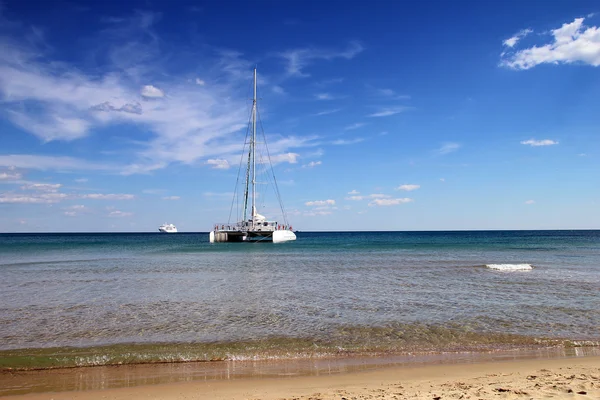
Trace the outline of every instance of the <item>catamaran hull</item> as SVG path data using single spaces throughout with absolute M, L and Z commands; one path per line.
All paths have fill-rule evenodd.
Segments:
M 279 230 L 273 232 L 273 243 L 279 243 L 283 242 L 296 240 L 296 236 L 292 231 L 288 230 Z
M 291 230 L 279 230 L 271 232 L 260 232 L 224 231 L 211 231 L 209 234 L 209 243 L 224 242 L 259 242 L 264 241 L 276 243 L 279 243 L 296 240 L 296 236 Z

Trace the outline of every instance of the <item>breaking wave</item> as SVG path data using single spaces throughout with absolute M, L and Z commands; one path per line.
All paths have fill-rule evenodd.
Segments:
M 491 269 L 505 271 L 521 271 L 532 270 L 533 266 L 530 264 L 486 264 L 486 267 Z

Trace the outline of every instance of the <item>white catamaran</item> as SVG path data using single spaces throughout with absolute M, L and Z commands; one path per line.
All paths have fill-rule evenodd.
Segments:
M 257 212 L 257 201 L 256 183 L 263 183 L 257 181 L 257 132 L 256 128 L 257 122 L 257 72 L 254 68 L 254 90 L 251 120 L 251 133 L 249 142 L 245 141 L 248 145 L 248 152 L 244 151 L 240 165 L 240 174 L 242 170 L 241 166 L 247 154 L 247 159 L 245 173 L 245 185 L 241 196 L 243 201 L 238 221 L 234 223 L 223 223 L 215 224 L 209 236 L 210 242 L 250 242 L 269 241 L 277 243 L 296 240 L 296 236 L 288 222 L 281 200 L 266 143 L 266 138 L 264 138 L 264 145 L 266 152 L 266 158 L 259 159 L 259 168 L 271 173 L 266 177 L 272 181 L 282 214 L 283 222 L 268 220 L 262 215 Z M 248 198 L 250 194 L 251 200 L 250 215 L 248 215 Z M 236 195 L 235 193 L 232 205 L 233 212 Z M 268 164 L 269 169 L 264 168 Z M 238 183 L 240 177 L 238 173 Z M 236 183 L 236 192 L 238 188 Z

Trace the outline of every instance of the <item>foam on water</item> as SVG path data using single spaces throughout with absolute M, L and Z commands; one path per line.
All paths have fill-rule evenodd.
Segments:
M 533 266 L 529 264 L 486 264 L 486 267 L 491 269 L 505 271 L 519 271 L 532 270 Z

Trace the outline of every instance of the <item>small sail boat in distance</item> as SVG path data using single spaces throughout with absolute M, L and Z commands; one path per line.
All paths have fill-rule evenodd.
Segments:
M 246 158 L 245 181 L 243 196 L 243 205 L 238 223 L 223 223 L 215 224 L 209 235 L 210 242 L 252 242 L 267 241 L 278 243 L 296 240 L 296 236 L 287 220 L 277 185 L 265 138 L 264 143 L 266 150 L 266 158 L 259 168 L 268 163 L 270 174 L 269 178 L 274 186 L 282 213 L 283 222 L 269 220 L 257 212 L 257 195 L 256 191 L 257 177 L 257 133 L 256 129 L 257 117 L 257 71 L 255 67 L 254 72 L 254 90 L 251 119 L 251 130 L 248 145 L 248 151 L 243 153 L 241 164 Z M 249 195 L 251 200 L 250 215 L 248 215 L 248 199 Z M 235 202 L 232 201 L 232 211 Z M 240 175 L 242 170 L 240 163 Z

